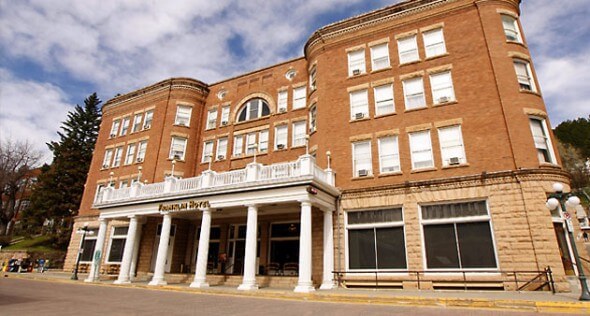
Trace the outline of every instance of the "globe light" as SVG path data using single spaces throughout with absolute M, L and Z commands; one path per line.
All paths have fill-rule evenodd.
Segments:
M 559 201 L 555 198 L 551 198 L 547 200 L 546 205 L 547 208 L 552 211 L 556 209 L 559 205 Z
M 557 182 L 553 184 L 553 190 L 558 193 L 564 192 L 563 191 L 564 187 L 562 183 Z
M 567 201 L 568 205 L 575 208 L 576 207 L 581 203 L 580 199 L 576 196 L 570 196 Z

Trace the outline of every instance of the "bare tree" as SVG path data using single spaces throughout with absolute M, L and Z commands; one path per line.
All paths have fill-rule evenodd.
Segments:
M 13 220 L 17 213 L 19 206 L 17 202 L 24 191 L 30 184 L 29 179 L 31 175 L 31 170 L 35 169 L 41 158 L 41 153 L 33 148 L 32 144 L 27 141 L 0 140 L 0 232 L 0 236 L 10 234 L 9 223 Z

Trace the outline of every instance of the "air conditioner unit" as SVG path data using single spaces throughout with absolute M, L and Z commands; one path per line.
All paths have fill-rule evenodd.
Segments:
M 286 108 L 279 108 L 279 113 L 284 113 L 288 110 Z
M 151 127 L 151 125 L 150 124 L 146 124 L 145 126 L 144 124 L 144 130 L 150 129 Z
M 187 126 L 187 123 L 186 122 L 182 122 L 182 121 L 177 124 L 180 126 Z
M 181 160 L 181 156 L 177 154 L 176 153 L 173 157 L 174 160 Z
M 139 163 L 144 161 L 144 159 L 142 158 L 137 158 L 136 161 L 137 162 Z
M 110 134 L 110 138 L 112 138 L 116 137 L 116 134 Z
M 365 114 L 361 112 L 362 113 L 356 113 L 355 115 L 355 119 L 360 119 L 364 118 L 364 116 Z
M 447 96 L 443 96 L 445 97 L 441 97 L 437 99 L 437 103 L 446 103 L 450 101 L 450 98 Z
M 361 73 L 360 69 L 354 69 L 352 72 L 354 76 L 360 75 Z
M 105 169 L 109 168 L 109 165 L 108 164 L 104 164 L 103 163 L 102 168 Z
M 449 164 L 452 165 L 456 165 L 460 164 L 460 160 L 459 157 L 451 157 L 449 160 Z
M 359 177 L 363 177 L 368 176 L 368 170 L 364 169 L 360 169 L 359 171 L 358 169 L 358 175 Z
M 225 158 L 225 156 L 223 155 L 218 155 L 217 158 L 217 160 L 224 160 Z
M 277 149 L 281 150 L 285 148 L 285 145 L 283 144 L 277 144 Z
M 226 121 L 222 121 L 221 124 L 223 126 L 225 126 L 229 123 Z

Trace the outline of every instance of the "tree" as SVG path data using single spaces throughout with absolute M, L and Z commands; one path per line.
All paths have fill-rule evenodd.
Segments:
M 24 192 L 30 185 L 31 171 L 35 168 L 41 157 L 41 153 L 33 148 L 32 144 L 27 141 L 22 141 L 0 140 L 0 192 L 1 196 L 0 201 L 0 236 L 11 234 L 11 229 L 12 225 L 9 225 L 16 216 L 19 209 L 19 202 L 20 198 Z
M 60 236 L 59 241 L 60 246 L 66 246 L 70 235 L 70 226 L 72 217 L 77 215 L 93 153 L 101 120 L 100 101 L 95 92 L 84 100 L 84 108 L 78 105 L 68 113 L 67 118 L 62 124 L 61 131 L 58 131 L 59 141 L 53 141 L 47 144 L 49 148 L 53 153 L 53 161 L 51 165 L 43 170 L 33 194 L 30 211 L 27 217 L 29 223 L 37 223 L 41 220 L 32 218 L 37 217 L 45 217 L 57 223 L 62 223 L 63 227 L 57 232 Z
M 564 143 L 569 144 L 579 150 L 582 157 L 586 158 L 590 157 L 590 116 L 587 118 L 578 118 L 574 120 L 568 120 L 561 123 L 554 130 L 555 134 L 560 141 Z

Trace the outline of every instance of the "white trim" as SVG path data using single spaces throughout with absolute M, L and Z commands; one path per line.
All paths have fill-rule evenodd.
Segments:
M 129 230 L 129 225 L 125 226 L 126 225 L 117 225 L 115 226 L 111 226 L 111 231 L 109 235 L 109 240 L 107 250 L 104 259 L 104 263 L 107 264 L 112 264 L 116 265 L 117 264 L 121 265 L 123 257 L 122 259 L 121 257 L 121 262 L 117 262 L 107 261 L 109 260 L 112 243 L 113 238 L 114 239 L 127 239 L 127 234 L 123 235 L 113 235 L 115 230 L 115 228 L 122 227 L 127 227 Z M 127 242 L 126 240 L 125 243 Z

